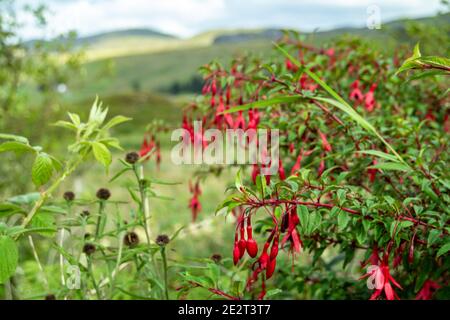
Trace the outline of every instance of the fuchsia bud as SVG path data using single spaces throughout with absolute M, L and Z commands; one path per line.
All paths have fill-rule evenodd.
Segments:
M 249 255 L 249 256 L 253 258 L 256 257 L 256 256 L 258 252 L 258 246 L 256 242 L 253 238 L 252 233 L 252 229 L 250 217 L 248 217 L 247 224 L 247 239 L 246 246 L 247 252 Z
M 256 179 L 257 177 L 260 173 L 260 169 L 258 165 L 256 164 L 253 165 L 252 174 L 252 180 L 255 185 L 256 183 Z
M 227 86 L 226 93 L 226 104 L 229 105 L 231 100 L 231 87 L 229 86 Z
M 321 139 L 322 143 L 322 147 L 325 152 L 331 152 L 332 150 L 332 148 L 327 139 L 327 136 L 319 130 L 318 129 L 318 133 Z
M 275 270 L 276 266 L 276 259 L 271 259 L 268 264 L 266 270 L 266 279 L 270 279 L 272 276 Z
M 324 172 L 326 167 L 325 165 L 325 161 L 323 157 L 322 157 L 319 165 L 318 172 L 318 176 L 320 177 L 323 173 Z
M 237 265 L 238 261 L 239 263 L 240 257 L 240 252 L 239 248 L 238 243 L 239 242 L 235 241 L 233 252 L 233 261 L 234 265 Z
M 215 96 L 217 92 L 217 88 L 216 79 L 214 78 L 211 85 L 211 91 L 213 96 Z
M 299 154 L 297 158 L 296 163 L 294 165 L 291 170 L 291 175 L 293 175 L 297 173 L 301 168 L 301 166 L 302 154 Z
M 284 169 L 281 158 L 279 160 L 279 167 L 278 171 L 280 180 L 285 180 L 286 178 L 285 170 Z

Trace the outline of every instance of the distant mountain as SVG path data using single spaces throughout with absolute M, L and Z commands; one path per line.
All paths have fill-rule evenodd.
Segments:
M 131 38 L 129 37 L 138 38 L 150 38 L 171 39 L 175 39 L 178 37 L 150 29 L 140 28 L 142 29 L 134 29 L 120 30 L 108 32 L 101 33 L 89 36 L 81 37 L 77 38 L 77 43 L 84 45 L 92 45 L 98 42 L 108 41 L 113 40 L 118 40 L 122 38 Z
M 436 26 L 443 24 L 450 24 L 450 12 L 436 17 L 428 17 L 412 19 L 401 19 L 384 23 L 382 25 L 382 29 L 378 30 L 371 30 L 366 27 L 343 27 L 330 30 L 313 32 L 304 32 L 305 35 L 319 38 L 328 39 L 337 35 L 348 34 L 371 37 L 381 37 L 394 34 L 398 37 L 402 38 L 406 40 L 406 28 L 409 21 L 419 22 L 427 24 L 432 24 Z M 282 36 L 282 29 L 264 29 L 260 30 L 250 30 L 222 31 L 222 35 L 217 33 L 213 41 L 214 44 L 244 42 L 262 40 L 276 40 Z

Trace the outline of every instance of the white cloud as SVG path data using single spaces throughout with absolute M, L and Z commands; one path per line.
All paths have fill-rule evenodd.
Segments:
M 346 25 L 364 25 L 366 17 L 366 8 L 370 5 L 374 4 L 380 7 L 383 21 L 389 20 L 401 16 L 421 16 L 433 14 L 439 7 L 439 0 L 330 0 L 65 0 L 40 0 L 49 5 L 54 14 L 50 20 L 49 27 L 53 34 L 75 29 L 82 35 L 110 30 L 141 27 L 147 27 L 182 36 L 188 36 L 212 28 L 265 27 L 291 27 L 309 30 L 316 28 L 327 28 Z M 28 22 L 23 33 L 26 38 L 38 36 L 36 29 Z M 36 0 L 16 0 L 22 3 L 29 3 L 36 4 Z M 23 19 L 30 19 L 23 15 Z

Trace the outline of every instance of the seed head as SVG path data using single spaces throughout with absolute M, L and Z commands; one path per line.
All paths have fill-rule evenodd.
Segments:
M 131 152 L 127 154 L 126 153 L 125 161 L 130 164 L 135 164 L 139 159 L 140 158 L 138 153 L 136 152 Z
M 75 199 L 75 195 L 74 192 L 70 191 L 68 191 L 63 194 L 64 201 L 65 200 L 69 202 L 73 201 Z
M 53 294 L 49 294 L 45 296 L 45 300 L 56 300 L 56 296 Z
M 126 246 L 130 247 L 134 247 L 138 245 L 139 243 L 139 239 L 138 235 L 134 232 L 128 232 L 124 237 L 123 241 Z
M 86 243 L 83 248 L 83 252 L 88 256 L 93 255 L 91 254 L 95 253 L 96 249 L 95 245 L 94 245 L 90 243 Z
M 90 212 L 88 210 L 84 210 L 84 212 L 83 210 L 81 214 L 79 214 L 83 217 L 87 217 L 90 216 Z
M 157 239 L 156 237 L 156 242 L 159 246 L 163 246 L 167 245 L 170 241 L 169 237 L 167 235 L 163 234 L 164 235 L 158 235 Z
M 111 194 L 109 190 L 105 188 L 102 188 L 98 190 L 96 194 L 97 198 L 101 200 L 108 200 L 110 198 Z
M 216 253 L 217 254 L 213 254 L 211 257 L 211 261 L 212 260 L 216 263 L 220 263 L 222 259 L 222 256 L 221 255 Z

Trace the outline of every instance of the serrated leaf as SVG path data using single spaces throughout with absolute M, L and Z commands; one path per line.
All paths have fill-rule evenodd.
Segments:
M 97 161 L 102 164 L 105 168 L 108 168 L 112 161 L 112 157 L 111 153 L 105 145 L 101 143 L 97 142 L 91 142 L 93 153 Z
M 49 213 L 40 212 L 34 216 L 31 222 L 31 227 L 33 228 L 45 230 L 43 231 L 35 232 L 42 236 L 46 237 L 50 237 L 54 236 L 56 228 L 55 227 L 55 219 L 53 215 Z
M 13 239 L 7 236 L 0 236 L 0 284 L 5 283 L 10 277 L 14 275 L 18 264 L 18 249 L 16 244 Z
M 39 187 L 47 183 L 50 179 L 52 175 L 53 171 L 53 161 L 49 155 L 45 153 L 39 153 L 36 158 L 33 165 L 32 170 L 32 180 L 35 185 Z

